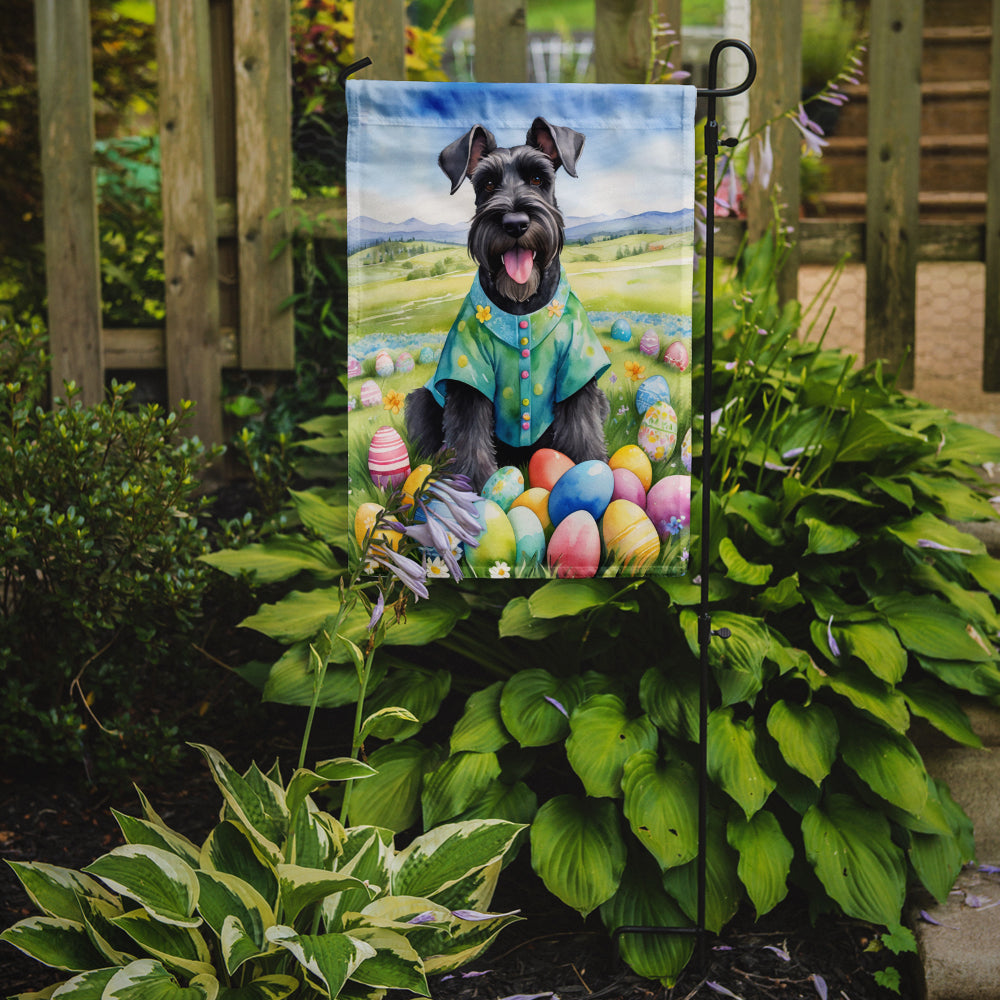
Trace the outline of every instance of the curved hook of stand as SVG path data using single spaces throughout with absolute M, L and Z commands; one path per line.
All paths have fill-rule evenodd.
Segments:
M 697 91 L 698 95 L 712 98 L 734 96 L 742 93 L 749 89 L 755 79 L 757 71 L 756 57 L 750 45 L 740 39 L 725 39 L 716 43 L 711 52 L 709 60 L 709 87 Z M 717 89 L 718 62 L 722 52 L 728 48 L 736 48 L 743 52 L 747 60 L 748 66 L 747 76 L 742 83 L 734 87 Z
M 348 77 L 364 68 L 373 64 L 372 59 L 366 56 L 361 59 L 341 69 L 337 77 L 337 82 L 342 90 L 346 88 L 346 82 Z

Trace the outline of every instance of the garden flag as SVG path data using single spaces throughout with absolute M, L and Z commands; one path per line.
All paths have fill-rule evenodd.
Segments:
M 474 490 L 480 527 L 477 545 L 455 543 L 447 561 L 432 547 L 423 553 L 429 576 L 457 563 L 465 574 L 487 577 L 606 576 L 684 573 L 690 529 L 692 296 L 694 248 L 694 88 L 677 86 L 398 83 L 350 80 L 348 86 L 349 436 L 351 543 L 364 540 L 363 513 L 388 505 L 395 490 L 413 491 L 429 464 L 445 453 Z

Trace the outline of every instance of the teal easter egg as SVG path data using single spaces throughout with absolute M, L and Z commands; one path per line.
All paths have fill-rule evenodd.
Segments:
M 600 532 L 595 518 L 587 510 L 577 510 L 566 516 L 556 527 L 551 536 L 547 552 L 547 562 L 558 578 L 590 578 L 595 576 L 599 567 L 601 546 Z
M 480 497 L 475 502 L 476 513 L 482 527 L 475 546 L 466 546 L 466 557 L 470 566 L 478 575 L 488 575 L 490 570 L 498 561 L 512 566 L 516 560 L 516 543 L 514 530 L 504 510 L 494 501 Z
M 541 522 L 535 513 L 526 506 L 512 507 L 508 513 L 508 518 L 514 531 L 517 563 L 530 562 L 541 563 L 545 555 L 546 548 L 545 533 Z
M 670 391 L 668 383 L 663 375 L 655 375 L 646 379 L 639 385 L 635 398 L 636 411 L 643 416 L 654 402 L 664 401 L 670 404 Z
M 612 497 L 614 489 L 614 476 L 609 464 L 598 460 L 588 460 L 574 466 L 562 474 L 553 487 L 549 497 L 548 512 L 552 523 L 557 525 L 572 512 L 586 510 L 595 521 L 601 517 Z
M 497 470 L 487 481 L 480 492 L 483 497 L 495 501 L 506 513 L 509 509 L 514 500 L 523 493 L 525 488 L 524 477 L 520 470 L 513 466 L 506 466 Z
M 611 336 L 614 340 L 626 342 L 630 341 L 632 334 L 632 330 L 630 322 L 625 317 L 620 317 L 613 322 L 611 328 Z
M 657 401 L 650 406 L 643 417 L 638 432 L 638 443 L 652 461 L 661 461 L 669 458 L 676 444 L 678 426 L 677 415 L 669 403 L 664 401 Z
M 376 374 L 380 377 L 384 378 L 393 374 L 395 370 L 395 366 L 392 358 L 388 351 L 383 349 L 377 352 L 374 361 L 374 366 Z
M 418 362 L 421 364 L 432 364 L 436 359 L 436 355 L 434 349 L 428 345 L 421 348 L 418 357 Z

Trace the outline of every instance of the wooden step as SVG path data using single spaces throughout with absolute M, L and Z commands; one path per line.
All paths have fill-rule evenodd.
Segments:
M 991 23 L 991 0 L 924 0 L 924 27 L 946 26 L 954 24 L 958 21 L 965 25 L 987 25 Z
M 990 51 L 992 32 L 990 25 L 964 26 L 941 26 L 925 28 L 923 35 L 923 51 L 921 63 L 921 78 L 926 83 L 963 80 L 988 80 L 990 75 Z
M 920 192 L 918 201 L 920 218 L 924 220 L 938 220 L 982 222 L 985 216 L 986 192 Z M 862 191 L 849 192 L 831 192 L 820 195 L 815 199 L 826 217 L 847 219 L 864 220 L 866 215 L 867 195 Z

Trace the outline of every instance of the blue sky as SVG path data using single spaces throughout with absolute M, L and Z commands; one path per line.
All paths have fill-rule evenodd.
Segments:
M 349 151 L 362 165 L 348 173 L 348 216 L 370 215 L 389 223 L 414 217 L 430 222 L 465 222 L 473 215 L 473 192 L 467 181 L 452 197 L 448 180 L 436 163 L 439 151 L 478 122 L 490 130 L 502 146 L 522 144 L 528 127 L 536 116 L 583 132 L 587 138 L 577 165 L 577 179 L 559 170 L 556 192 L 560 208 L 568 218 L 693 208 L 693 125 L 695 94 L 693 88 L 676 86 L 389 83 L 351 80 L 347 84 L 350 119 Z

